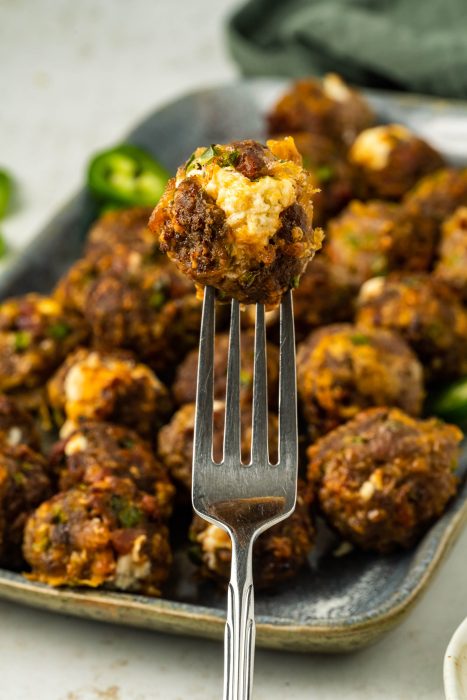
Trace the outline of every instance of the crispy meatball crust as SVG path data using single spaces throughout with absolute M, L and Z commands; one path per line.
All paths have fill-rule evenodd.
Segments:
M 345 147 L 352 143 L 358 133 L 373 124 L 374 116 L 367 102 L 359 92 L 351 89 L 340 77 L 334 74 L 328 74 L 321 80 L 310 78 L 297 81 L 287 93 L 282 96 L 267 117 L 269 133 L 276 134 L 292 134 L 303 131 L 331 138 Z
M 154 265 L 141 270 L 138 275 L 118 275 L 110 272 L 102 275 L 89 289 L 85 303 L 84 316 L 91 329 L 93 345 L 99 349 L 110 350 L 121 348 L 131 350 L 157 372 L 164 373 L 172 371 L 175 365 L 197 344 L 201 319 L 201 302 L 195 298 L 193 284 L 172 265 L 158 266 Z
M 352 420 L 320 439 L 308 449 L 308 476 L 311 482 L 317 485 L 320 507 L 332 526 L 346 539 L 366 550 L 388 552 L 398 547 L 411 547 L 434 520 L 441 515 L 449 501 L 455 495 L 458 481 L 454 473 L 457 463 L 462 433 L 457 427 L 445 424 L 437 419 L 417 420 L 399 410 L 382 407 L 362 411 Z
M 274 526 L 261 535 L 255 543 L 253 551 L 253 563 L 255 586 L 260 589 L 270 588 L 297 575 L 306 563 L 308 555 L 314 546 L 315 532 L 310 512 L 311 491 L 301 483 L 298 490 L 296 510 L 289 518 Z M 191 551 L 193 560 L 198 563 L 200 577 L 212 579 L 224 586 L 230 578 L 231 556 L 231 545 L 229 536 L 221 529 L 195 516 L 190 529 Z
M 117 477 L 130 479 L 139 490 L 155 496 L 161 514 L 166 517 L 171 514 L 175 490 L 170 480 L 166 469 L 156 457 L 151 448 L 136 432 L 126 427 L 109 423 L 85 422 L 67 438 L 55 444 L 50 455 L 50 466 L 59 478 L 59 488 L 63 491 L 83 483 L 91 485 L 113 475 Z
M 335 218 L 328 222 L 326 252 L 335 269 L 335 273 L 352 285 L 359 286 L 368 279 L 377 275 L 387 274 L 392 269 L 401 268 L 413 270 L 426 270 L 432 255 L 432 246 L 424 247 L 424 241 L 419 242 L 414 238 L 411 225 L 404 217 L 402 207 L 395 203 L 376 200 L 365 202 L 354 200 Z
M 38 450 L 40 446 L 40 439 L 32 415 L 10 396 L 0 395 L 0 445 L 16 446 L 20 444 L 24 444 L 34 450 Z
M 179 366 L 176 373 L 175 380 L 172 386 L 172 393 L 178 406 L 196 401 L 196 383 L 198 359 L 198 350 L 196 349 L 190 352 Z M 254 331 L 248 330 L 241 334 L 241 351 L 242 365 L 240 377 L 240 392 L 242 403 L 251 402 L 253 393 L 254 345 Z M 226 382 L 229 338 L 228 334 L 218 333 L 215 339 L 214 372 L 214 395 L 217 400 L 224 400 L 226 393 Z M 272 408 L 277 407 L 278 395 L 279 355 L 277 347 L 268 342 L 267 347 L 267 363 L 268 397 Z
M 64 311 L 59 302 L 52 298 L 35 294 L 28 294 L 24 296 L 8 299 L 0 304 L 0 391 L 10 391 L 17 388 L 30 389 L 42 384 L 72 349 L 86 338 L 87 330 L 81 319 L 73 314 Z
M 335 324 L 315 331 L 298 347 L 297 362 L 298 391 L 303 411 L 312 437 L 323 435 L 342 423 L 352 418 L 362 409 L 374 406 L 390 405 L 399 407 L 413 415 L 420 414 L 424 395 L 422 379 L 423 371 L 419 362 L 404 340 L 394 333 L 380 329 L 368 330 L 349 324 Z
M 355 167 L 356 185 L 360 197 L 365 198 L 374 197 L 398 200 L 414 186 L 420 178 L 444 166 L 445 162 L 441 155 L 425 141 L 414 134 L 404 126 L 397 124 L 389 124 L 370 128 L 359 134 L 349 150 L 349 162 Z
M 52 492 L 47 463 L 40 454 L 32 450 L 26 444 L 12 445 L 1 444 L 0 449 L 0 520 L 3 524 L 3 530 L 0 539 L 3 544 L 0 553 L 0 559 L 3 565 L 17 568 L 22 563 L 21 549 L 24 527 L 28 516 L 41 502 L 50 497 Z
M 29 578 L 54 586 L 83 586 L 95 588 L 100 586 L 125 591 L 136 591 L 151 595 L 160 595 L 161 587 L 167 578 L 172 559 L 168 536 L 168 529 L 161 519 L 155 498 L 139 491 L 130 480 L 113 477 L 109 477 L 92 485 L 82 485 L 58 494 L 42 504 L 29 518 L 26 525 L 23 548 L 24 556 L 32 570 Z
M 467 311 L 460 302 L 456 293 L 443 282 L 425 273 L 413 274 L 393 273 L 386 278 L 375 278 L 367 282 L 362 288 L 358 297 L 356 321 L 361 327 L 375 329 L 382 328 L 394 331 L 401 335 L 417 354 L 424 367 L 425 376 L 429 380 L 460 377 L 467 372 Z
M 435 268 L 435 274 L 438 278 L 443 280 L 460 293 L 464 301 L 467 302 L 467 207 L 461 207 L 455 211 L 453 215 L 446 220 L 442 226 L 441 242 L 439 250 L 439 258 Z
M 106 353 L 81 348 L 68 357 L 48 384 L 48 399 L 59 424 L 64 421 L 61 430 L 62 438 L 66 436 L 86 420 L 109 421 L 135 429 L 142 437 L 150 438 L 171 412 L 171 401 L 168 390 L 149 367 L 136 361 L 131 354 L 123 352 Z
M 165 193 L 152 214 L 149 226 L 160 238 L 160 247 L 199 288 L 209 285 L 218 289 L 223 298 L 233 297 L 244 303 L 263 303 L 272 308 L 278 305 L 284 293 L 296 285 L 308 262 L 321 246 L 322 232 L 312 228 L 314 186 L 309 175 L 301 166 L 301 158 L 292 140 L 288 138 L 280 141 L 269 141 L 266 147 L 254 141 L 243 141 L 196 150 L 191 158 L 178 170 L 176 178 L 169 181 Z
M 406 195 L 402 202 L 404 209 L 404 216 L 411 224 L 415 241 L 424 241 L 424 248 L 431 248 L 432 261 L 436 253 L 443 221 L 452 214 L 460 206 L 467 206 L 467 169 L 459 170 L 452 168 L 444 168 L 422 178 Z
M 189 491 L 191 490 L 195 412 L 195 403 L 183 405 L 173 416 L 171 421 L 160 430 L 158 438 L 158 454 L 172 477 Z M 215 460 L 222 461 L 225 405 L 223 401 L 214 401 L 213 455 Z M 242 458 L 245 462 L 249 461 L 252 430 L 252 416 L 250 407 L 243 407 L 241 411 L 241 442 Z M 277 457 L 278 418 L 275 414 L 269 412 L 269 432 L 270 458 L 274 464 Z

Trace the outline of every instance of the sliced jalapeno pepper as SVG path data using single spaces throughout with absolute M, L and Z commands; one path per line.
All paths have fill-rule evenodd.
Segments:
M 467 376 L 447 386 L 448 387 L 435 395 L 430 403 L 431 412 L 447 420 L 462 426 L 467 426 Z
M 128 206 L 151 206 L 155 205 L 163 193 L 169 174 L 163 167 L 146 152 L 138 147 L 128 144 L 123 144 L 112 149 L 99 153 L 91 160 L 88 170 L 88 185 L 92 193 L 100 200 Z
M 0 170 L 0 219 L 3 218 L 8 208 L 10 201 L 12 189 L 12 180 L 8 173 L 4 170 Z

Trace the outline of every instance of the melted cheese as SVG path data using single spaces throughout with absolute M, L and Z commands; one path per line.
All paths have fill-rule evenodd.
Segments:
M 201 545 L 203 552 L 203 558 L 208 568 L 215 569 L 216 565 L 216 554 L 219 549 L 231 549 L 231 542 L 228 533 L 222 529 L 210 523 L 206 529 L 197 535 L 197 540 Z
M 349 153 L 349 159 L 356 164 L 366 167 L 373 170 L 380 170 L 387 166 L 391 153 L 396 145 L 401 142 L 408 141 L 412 138 L 411 132 L 403 126 L 396 124 L 385 125 L 368 129 L 361 132 L 354 142 Z
M 323 91 L 326 96 L 338 102 L 346 102 L 351 96 L 351 92 L 343 80 L 335 73 L 331 73 L 325 75 L 322 81 Z

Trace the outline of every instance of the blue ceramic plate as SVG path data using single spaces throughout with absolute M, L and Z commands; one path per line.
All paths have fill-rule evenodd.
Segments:
M 412 551 L 383 556 L 355 552 L 339 557 L 332 555 L 337 543 L 323 525 L 320 539 L 307 567 L 298 578 L 274 592 L 257 594 L 256 606 L 258 626 L 257 641 L 260 646 L 294 650 L 343 651 L 366 645 L 398 623 L 427 586 L 445 554 L 457 536 L 467 516 L 467 486 L 465 482 L 447 511 Z M 20 575 L 0 570 L 0 597 L 73 615 L 183 634 L 220 638 L 224 635 L 225 597 L 208 584 L 197 586 L 192 581 L 190 565 L 184 553 L 178 551 L 172 586 L 166 599 L 160 600 L 139 596 L 101 591 L 57 590 L 28 581 Z M 285 82 L 260 80 L 233 84 L 190 94 L 157 111 L 132 131 L 127 140 L 152 151 L 171 172 L 198 145 L 249 137 L 263 139 L 264 114 L 285 86 Z M 95 215 L 93 204 L 82 191 L 64 207 L 14 264 L 3 275 L 0 281 L 0 295 L 4 297 L 33 290 L 47 292 L 70 264 L 80 255 L 86 232 Z M 467 152 L 459 154 L 459 143 L 467 143 L 467 104 L 442 101 L 410 95 L 372 93 L 367 94 L 381 121 L 403 122 L 430 140 L 451 159 L 467 162 Z M 467 467 L 467 453 L 462 464 Z

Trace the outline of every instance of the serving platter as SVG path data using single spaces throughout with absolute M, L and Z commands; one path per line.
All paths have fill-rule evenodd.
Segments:
M 441 518 L 413 550 L 381 556 L 354 551 L 339 557 L 335 537 L 322 524 L 317 547 L 310 558 L 309 564 L 297 578 L 270 593 L 258 593 L 256 599 L 258 646 L 305 651 L 347 651 L 368 644 L 397 624 L 416 602 L 431 581 L 444 556 L 455 540 L 467 518 L 467 450 L 465 450 L 459 471 L 462 482 L 458 495 Z M 55 589 L 29 581 L 20 574 L 0 569 L 0 597 L 33 606 L 77 616 L 174 633 L 222 639 L 225 619 L 225 597 L 210 584 L 196 584 L 186 552 L 177 550 L 172 580 L 163 599 L 99 590 Z M 251 80 L 192 93 L 155 112 L 134 129 L 125 139 L 150 151 L 171 171 L 198 145 L 247 138 L 264 139 L 264 113 L 285 88 L 286 82 L 275 80 Z M 86 233 L 96 214 L 95 205 L 84 190 L 65 206 L 17 260 L 0 277 L 0 294 L 2 298 L 31 291 L 48 292 L 67 268 L 81 253 Z M 418 96 L 368 91 L 366 95 L 381 121 L 396 121 L 406 124 L 429 140 L 457 165 L 467 160 L 467 103 L 436 100 Z M 459 149 L 463 135 L 465 152 Z

